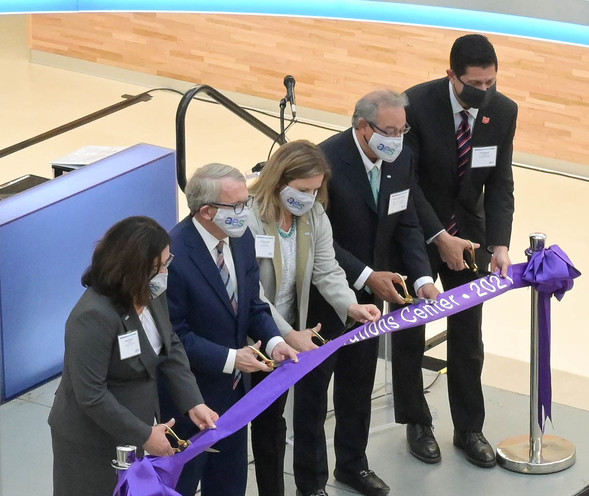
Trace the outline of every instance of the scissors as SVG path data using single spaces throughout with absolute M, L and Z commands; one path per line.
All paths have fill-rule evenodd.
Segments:
M 476 263 L 475 250 L 474 244 L 470 240 L 466 240 L 470 245 L 465 254 L 464 264 L 466 268 L 470 270 L 479 277 L 484 277 L 488 275 L 492 275 L 493 273 L 479 268 Z
M 259 349 L 252 345 L 249 345 L 248 348 L 250 348 L 254 353 L 259 360 L 269 367 L 273 369 L 277 368 L 280 364 L 273 360 L 265 356 L 264 353 L 259 350 Z
M 191 445 L 191 440 L 184 440 L 178 437 L 176 433 L 172 429 L 172 428 L 165 424 L 161 424 L 166 428 L 166 433 L 175 439 L 178 447 L 172 447 L 176 453 L 183 451 Z M 208 448 L 204 450 L 213 453 L 219 453 L 219 450 L 212 448 Z
M 398 273 L 394 273 L 399 277 L 400 281 L 398 284 L 403 288 L 403 294 L 399 293 L 402 298 L 406 304 L 416 304 L 421 303 L 432 304 L 436 303 L 436 300 L 425 298 L 413 297 L 409 292 L 404 278 Z
M 318 326 L 315 326 L 315 327 L 309 329 L 312 333 L 314 335 L 312 336 L 316 338 L 320 341 L 321 345 L 326 344 L 328 341 L 320 335 L 318 330 Z

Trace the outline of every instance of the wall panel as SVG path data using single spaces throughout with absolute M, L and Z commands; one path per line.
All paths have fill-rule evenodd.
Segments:
M 287 17 L 235 15 L 128 13 L 31 15 L 31 48 L 37 50 L 112 66 L 185 81 L 208 84 L 218 89 L 277 100 L 284 96 L 283 76 L 292 73 L 297 79 L 297 103 L 302 106 L 349 115 L 357 98 L 372 89 L 386 87 L 401 90 L 419 82 L 445 75 L 450 47 L 456 37 L 465 33 L 453 30 L 369 22 Z M 517 151 L 589 166 L 589 47 L 584 47 L 498 35 L 489 35 L 499 56 L 499 88 L 521 106 L 515 147 Z

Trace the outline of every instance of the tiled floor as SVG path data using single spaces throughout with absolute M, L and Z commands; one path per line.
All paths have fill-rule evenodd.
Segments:
M 30 63 L 26 46 L 25 17 L 0 15 L 0 149 L 119 101 L 122 94 L 136 94 L 146 90 L 135 78 L 130 84 L 120 72 L 111 79 Z M 528 290 L 517 290 L 485 304 L 484 336 L 486 347 L 486 363 L 484 373 L 489 409 L 487 429 L 491 441 L 496 444 L 505 437 L 527 432 L 525 400 L 516 393 L 528 394 L 529 386 L 529 333 L 530 295 Z M 422 466 L 406 455 L 401 429 L 394 426 L 379 431 L 371 438 L 370 453 L 376 471 L 384 473 L 397 494 L 451 494 L 455 492 L 435 492 L 438 474 L 452 487 L 472 479 L 483 480 L 488 489 L 476 494 L 526 494 L 533 489 L 540 494 L 574 494 L 569 490 L 589 483 L 577 468 L 552 476 L 527 479 L 522 487 L 515 484 L 522 479 L 499 469 L 487 472 L 468 467 L 451 447 L 450 433 L 438 427 L 439 437 L 444 449 L 444 463 L 432 468 Z M 547 233 L 549 244 L 556 243 L 564 249 L 582 272 L 586 272 L 585 256 L 589 242 L 589 182 L 524 169 L 515 168 L 516 210 L 511 255 L 514 262 L 525 261 L 524 250 L 529 244 L 528 235 L 537 230 Z M 174 116 L 179 97 L 172 93 L 156 92 L 151 102 L 143 103 L 0 160 L 0 183 L 28 174 L 52 177 L 49 161 L 87 145 L 128 145 L 144 142 L 175 148 Z M 589 346 L 589 335 L 584 314 L 589 281 L 584 275 L 576 281 L 574 289 L 560 303 L 553 302 L 552 364 L 554 401 L 574 408 L 557 407 L 554 419 L 555 432 L 564 432 L 579 448 L 579 467 L 589 439 L 585 410 L 589 410 L 589 368 L 586 357 Z M 0 406 L 0 494 L 26 496 L 50 494 L 51 449 L 46 419 L 56 381 Z M 187 122 L 187 155 L 188 173 L 204 163 L 218 161 L 232 164 L 245 171 L 266 158 L 271 142 L 221 107 L 201 102 L 191 104 Z M 289 133 L 289 139 L 304 138 L 319 142 L 334 132 L 298 122 Z M 314 113 L 305 109 L 303 101 L 299 102 L 299 117 L 346 125 L 346 118 Z M 435 386 L 440 426 L 447 422 L 444 380 Z M 275 129 L 279 129 L 276 117 L 260 117 Z M 238 101 L 263 106 L 269 103 L 243 97 Z M 433 335 L 445 326 L 439 321 L 427 331 Z M 444 357 L 443 344 L 430 354 Z M 410 467 L 409 478 L 402 478 L 402 466 Z M 329 494 L 348 495 L 343 489 L 333 488 Z M 160 84 L 145 78 L 145 84 L 152 88 Z M 180 216 L 186 215 L 187 210 L 181 199 Z M 278 103 L 268 107 L 277 111 Z

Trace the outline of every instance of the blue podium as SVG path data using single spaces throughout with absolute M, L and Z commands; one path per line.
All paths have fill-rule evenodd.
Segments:
M 147 144 L 138 144 L 99 161 L 10 197 L 0 202 L 0 402 L 10 399 L 60 373 L 63 365 L 64 339 L 64 326 L 69 313 L 84 290 L 80 282 L 81 276 L 90 263 L 94 246 L 110 226 L 129 215 L 144 215 L 152 217 L 168 230 L 178 221 L 175 151 Z

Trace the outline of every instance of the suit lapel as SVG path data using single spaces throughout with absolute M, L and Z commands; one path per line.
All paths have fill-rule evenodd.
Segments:
M 298 301 L 300 302 L 303 288 L 302 287 L 310 249 L 311 235 L 311 231 L 309 223 L 309 213 L 306 213 L 298 218 L 297 228 L 296 273 L 296 288 Z
M 227 309 L 233 315 L 235 315 L 225 287 L 220 276 L 218 268 L 206 246 L 202 238 L 194 226 L 190 225 L 187 233 L 186 244 L 191 247 L 190 258 L 198 270 L 203 276 L 204 280 L 209 284 L 216 293 Z M 234 254 L 234 262 L 237 270 L 237 265 Z M 237 277 L 239 281 L 239 273 Z
M 266 234 L 274 237 L 274 246 L 273 265 L 275 277 L 275 286 L 277 292 L 280 287 L 280 285 L 282 278 L 282 266 L 281 251 L 280 244 L 279 235 L 276 222 L 271 222 L 267 224 L 264 224 L 265 228 L 264 229 Z
M 340 158 L 343 163 L 343 173 L 351 183 L 355 185 L 357 192 L 373 212 L 377 213 L 377 206 L 374 199 L 364 164 L 361 157 L 352 135 L 355 129 L 351 128 L 346 136 L 343 149 L 340 154 Z
M 229 238 L 229 244 L 232 254 L 235 270 L 237 281 L 233 281 L 234 286 L 237 290 L 238 298 L 238 315 L 242 313 L 246 301 L 245 294 L 246 280 L 247 276 L 246 271 L 246 262 L 244 259 L 244 251 L 239 249 L 239 245 L 242 241 L 241 238 Z M 226 290 L 225 295 L 226 305 L 230 310 L 233 315 L 235 315 Z M 240 280 L 242 284 L 238 284 Z
M 152 347 L 143 328 L 135 309 L 122 316 L 122 322 L 127 332 L 138 331 L 138 337 L 141 351 L 139 357 L 151 377 L 155 379 L 155 373 L 159 360 Z

